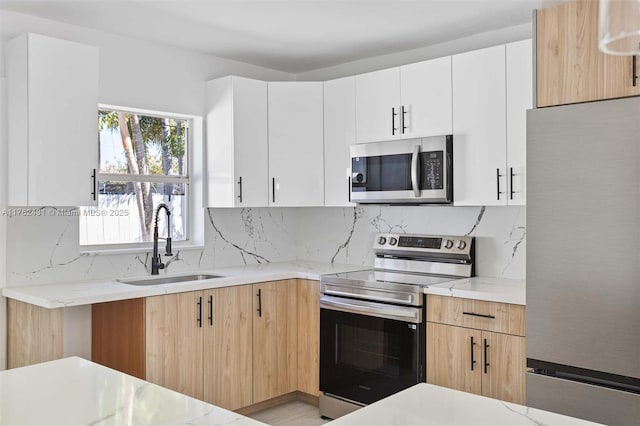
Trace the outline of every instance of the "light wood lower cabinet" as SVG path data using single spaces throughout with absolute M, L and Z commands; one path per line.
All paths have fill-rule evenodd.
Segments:
M 307 394 L 318 397 L 320 393 L 319 388 L 319 354 L 320 349 L 319 345 L 320 313 L 320 286 L 318 281 L 298 279 L 298 318 L 297 322 L 298 326 L 298 364 L 297 368 L 298 372 L 298 390 Z
M 203 328 L 201 322 L 202 315 L 203 291 L 197 291 L 150 297 L 146 298 L 145 326 L 146 330 L 146 380 L 199 399 L 203 399 Z
M 297 390 L 297 368 L 291 368 L 297 365 L 297 279 L 254 284 L 253 289 L 256 296 L 253 323 L 253 404 L 258 403 Z
M 274 398 L 303 398 L 311 403 L 319 394 L 319 281 L 292 279 L 149 297 L 144 299 L 126 300 L 93 305 L 93 318 L 97 318 L 92 331 L 92 345 L 94 354 L 100 358 L 95 361 L 131 374 L 136 368 L 136 360 L 139 355 L 144 361 L 146 380 L 230 410 L 237 410 L 260 404 L 270 404 Z M 119 330 L 127 326 L 133 331 L 124 333 Z
M 204 400 L 213 404 L 232 410 L 251 405 L 253 401 L 252 394 L 253 384 L 252 334 L 253 290 L 251 285 L 228 287 L 204 291 L 206 311 L 204 342 Z
M 524 306 L 427 295 L 427 382 L 442 386 L 521 404 L 525 403 L 525 380 L 526 362 L 524 328 Z M 496 329 L 502 332 L 492 331 Z
M 49 309 L 12 299 L 7 299 L 7 368 L 15 368 L 37 363 L 63 358 L 63 341 L 64 317 L 62 308 Z
M 144 297 L 111 302 L 100 303 L 92 305 L 91 314 L 92 340 L 91 359 L 95 362 L 142 379 L 146 378 L 145 369 L 145 301 Z M 124 346 L 128 350 L 120 350 Z

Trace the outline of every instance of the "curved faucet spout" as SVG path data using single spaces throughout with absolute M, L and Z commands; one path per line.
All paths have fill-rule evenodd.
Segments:
M 158 222 L 160 210 L 164 209 L 167 216 L 167 237 L 165 238 L 166 242 L 165 256 L 172 256 L 171 247 L 171 212 L 169 208 L 165 203 L 161 203 L 156 209 L 155 213 L 154 232 L 152 263 L 152 268 L 151 275 L 159 275 L 159 269 L 164 269 L 165 265 L 161 260 L 161 258 L 158 252 L 158 243 L 159 239 Z

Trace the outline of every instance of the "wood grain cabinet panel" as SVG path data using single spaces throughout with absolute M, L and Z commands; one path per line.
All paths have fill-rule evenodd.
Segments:
M 604 54 L 598 50 L 598 2 L 590 0 L 578 0 L 539 10 L 536 16 L 537 23 L 536 40 L 537 49 L 536 56 L 536 68 L 537 106 L 542 107 L 622 97 L 640 95 L 640 85 L 632 86 L 632 58 Z
M 205 306 L 204 361 L 204 400 L 208 402 L 230 410 L 238 409 L 252 404 L 252 386 L 253 382 L 252 351 L 253 289 L 251 285 L 228 287 L 204 291 Z
M 255 296 L 254 303 L 253 328 L 253 400 L 254 404 L 297 390 L 297 279 L 254 284 L 253 288 Z
M 15 368 L 58 359 L 63 357 L 63 338 L 64 320 L 62 308 L 49 309 L 12 299 L 7 299 L 7 369 Z
M 297 320 L 298 330 L 297 346 L 298 344 L 297 390 L 315 396 L 319 396 L 319 342 L 320 326 L 319 322 L 320 316 L 320 286 L 318 281 L 300 279 L 298 282 L 298 316 Z
M 139 298 L 119 301 L 92 304 L 92 350 L 91 355 L 92 361 L 142 379 L 146 378 L 145 369 L 144 298 Z
M 203 292 L 197 291 L 150 297 L 146 298 L 146 380 L 199 399 L 203 399 L 203 329 L 201 321 L 202 315 Z
M 458 298 L 427 295 L 427 382 L 438 385 L 521 404 L 525 403 L 525 383 L 526 361 L 524 329 L 525 306 Z M 477 315 L 464 315 L 470 312 Z
M 526 364 L 525 341 L 524 337 L 488 332 L 483 332 L 481 346 L 483 363 L 487 363 L 487 371 L 484 373 L 484 364 L 481 366 L 483 370 L 482 385 L 482 395 L 498 399 L 525 404 L 525 376 Z
M 481 394 L 482 389 L 481 358 L 480 344 L 482 331 L 433 323 L 427 323 L 427 379 L 428 383 L 477 394 Z M 473 367 L 470 365 L 474 362 Z

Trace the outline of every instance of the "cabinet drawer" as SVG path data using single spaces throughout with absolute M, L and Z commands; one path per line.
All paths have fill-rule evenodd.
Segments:
M 524 324 L 524 306 L 501 303 L 434 295 L 427 295 L 427 321 L 496 332 L 523 336 L 525 335 Z

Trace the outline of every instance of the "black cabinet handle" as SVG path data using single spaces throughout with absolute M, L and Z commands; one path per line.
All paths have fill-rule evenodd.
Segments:
M 504 176 L 500 174 L 500 170 L 498 167 L 496 170 L 497 188 L 497 200 L 500 200 L 500 194 L 504 193 L 500 191 L 500 177 Z
M 198 327 L 202 328 L 202 297 L 199 297 L 197 303 L 199 312 L 197 321 L 198 325 Z
M 488 372 L 488 366 L 490 365 L 488 362 L 488 350 L 489 346 L 487 340 L 488 339 L 484 339 L 484 373 L 487 374 Z
M 213 296 L 211 295 L 209 295 L 208 303 L 209 305 L 209 317 L 208 315 L 209 325 L 212 326 L 213 324 Z
M 401 131 L 403 135 L 408 127 L 405 125 L 406 119 L 405 121 L 405 116 L 407 113 L 404 106 L 403 104 L 401 107 Z
M 262 316 L 261 299 L 261 289 L 258 289 L 257 298 L 258 296 L 258 306 L 257 311 L 260 318 Z
M 347 181 L 348 195 L 348 202 L 351 202 L 351 178 L 347 177 Z
M 243 202 L 242 189 L 242 178 L 240 175 L 238 182 L 237 182 L 239 186 L 239 196 L 238 194 L 239 202 L 241 203 Z
M 91 191 L 92 200 L 94 201 L 96 200 L 97 192 L 97 180 L 96 171 L 95 167 L 92 171 L 91 177 L 92 179 L 92 193 Z
M 514 168 L 510 167 L 510 200 L 513 200 L 513 196 L 515 192 L 513 189 L 513 178 L 514 176 L 513 169 Z
M 398 129 L 395 126 L 395 117 L 398 115 L 395 110 L 395 107 L 392 107 L 392 135 L 395 135 L 395 131 Z
M 638 77 L 637 72 L 637 56 L 634 55 L 632 58 L 632 84 L 635 88 L 637 85 L 637 81 Z
M 463 312 L 463 315 L 466 315 L 480 317 L 484 318 L 495 319 L 495 316 L 486 314 L 479 314 L 472 312 Z
M 276 200 L 275 200 L 276 182 L 275 177 L 273 177 L 272 180 L 272 201 L 274 204 Z
M 470 344 L 471 364 L 471 371 L 474 371 L 474 366 L 476 362 L 474 355 L 474 346 L 477 344 L 474 342 L 474 338 L 472 335 L 470 338 Z

